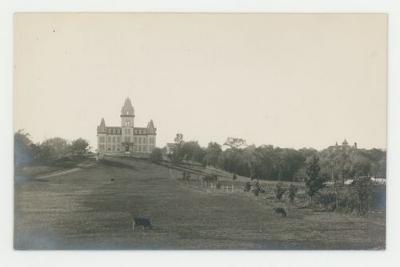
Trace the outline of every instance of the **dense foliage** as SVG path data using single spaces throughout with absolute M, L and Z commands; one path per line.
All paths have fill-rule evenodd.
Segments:
M 150 160 L 155 163 L 160 163 L 162 160 L 162 150 L 159 148 L 154 148 L 151 153 L 150 156 Z
M 306 173 L 307 175 L 305 180 L 306 190 L 307 194 L 312 198 L 316 193 L 324 187 L 325 180 L 324 179 L 319 173 L 320 172 L 319 159 L 317 156 L 312 156 L 307 162 Z
M 87 141 L 81 138 L 76 139 L 71 142 L 59 137 L 50 138 L 40 143 L 33 143 L 30 137 L 30 135 L 22 130 L 18 130 L 14 135 L 14 144 L 15 152 L 14 154 L 15 166 L 21 166 L 39 162 L 44 163 L 58 160 L 69 157 L 79 157 L 83 156 L 89 152 L 89 145 Z
M 210 142 L 206 148 L 201 147 L 196 141 L 184 142 L 182 134 L 178 134 L 175 140 L 175 144 L 173 154 L 169 155 L 170 159 L 176 162 L 184 160 L 194 161 L 202 164 L 220 168 L 238 175 L 246 176 L 255 179 L 289 181 L 305 181 L 308 176 L 306 172 L 307 162 L 315 156 L 319 158 L 318 165 L 320 169 L 318 175 L 325 180 L 337 181 L 342 183 L 347 179 L 365 176 L 386 177 L 386 151 L 379 149 L 360 149 L 355 146 L 351 146 L 346 144 L 333 146 L 327 148 L 320 151 L 310 148 L 295 149 L 275 147 L 271 145 L 263 145 L 257 147 L 253 145 L 247 146 L 245 140 L 240 138 L 228 138 L 223 146 L 215 142 Z

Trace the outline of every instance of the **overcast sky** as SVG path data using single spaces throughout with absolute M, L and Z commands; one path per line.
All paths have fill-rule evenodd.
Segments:
M 72 139 L 83 137 L 96 147 L 96 128 L 103 116 L 107 126 L 120 126 L 120 110 L 127 96 L 132 99 L 136 114 L 135 125 L 143 128 L 151 118 L 158 129 L 157 142 L 159 147 L 172 140 L 177 132 L 183 133 L 185 140 L 198 140 L 202 146 L 211 141 L 222 143 L 230 136 L 245 138 L 249 144 L 270 144 L 283 147 L 312 147 L 320 149 L 341 141 L 345 138 L 351 143 L 356 142 L 362 147 L 386 148 L 387 32 L 387 16 L 380 14 L 234 14 L 68 14 L 19 14 L 15 16 L 14 43 L 14 128 L 28 131 L 35 142 L 57 136 Z

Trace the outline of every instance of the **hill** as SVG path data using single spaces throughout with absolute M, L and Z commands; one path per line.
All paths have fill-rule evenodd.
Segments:
M 258 198 L 237 188 L 233 192 L 201 190 L 194 186 L 179 181 L 180 171 L 153 164 L 145 160 L 105 160 L 88 167 L 72 172 L 40 179 L 16 179 L 15 190 L 15 249 L 22 249 L 363 249 L 384 248 L 385 227 L 384 214 L 372 214 L 367 217 L 325 212 L 314 212 L 308 209 L 300 209 L 286 205 L 271 199 Z M 134 216 L 149 218 L 154 226 L 153 230 L 132 232 L 132 220 Z M 284 219 L 273 212 L 273 207 L 285 206 L 289 215 Z

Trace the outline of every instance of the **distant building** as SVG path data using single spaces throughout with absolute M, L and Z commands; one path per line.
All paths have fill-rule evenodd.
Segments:
M 166 147 L 166 153 L 167 155 L 172 154 L 176 146 L 176 144 L 174 143 L 167 143 L 165 149 Z
M 147 127 L 134 127 L 134 120 L 135 116 L 133 107 L 130 99 L 126 98 L 125 102 L 121 110 L 121 126 L 107 126 L 103 118 L 102 117 L 101 122 L 97 129 L 97 142 L 98 140 L 97 152 L 104 154 L 133 153 L 151 153 L 156 145 L 156 129 L 152 120 L 148 121 Z
M 353 146 L 351 146 L 349 145 L 347 140 L 345 138 L 341 145 L 337 144 L 339 143 L 337 141 L 336 144 L 334 146 L 330 146 L 329 148 L 340 149 L 348 149 L 352 148 L 355 149 L 359 148 L 357 146 L 357 142 L 355 142 Z

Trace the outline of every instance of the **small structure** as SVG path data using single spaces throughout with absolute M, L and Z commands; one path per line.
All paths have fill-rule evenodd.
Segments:
M 172 154 L 176 146 L 176 144 L 174 143 L 167 143 L 165 149 L 166 147 L 166 154 L 168 155 Z
M 386 180 L 385 178 L 381 178 L 371 177 L 371 181 L 375 184 L 381 185 L 385 185 L 386 184 Z

